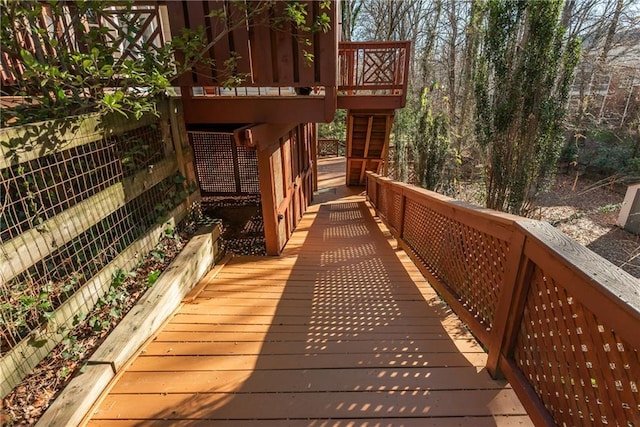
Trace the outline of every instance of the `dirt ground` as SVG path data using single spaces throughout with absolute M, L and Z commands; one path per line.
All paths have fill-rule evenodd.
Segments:
M 612 185 L 606 182 L 580 178 L 576 182 L 574 187 L 575 176 L 561 174 L 556 177 L 555 186 L 548 192 L 538 197 L 533 217 L 542 220 L 549 222 L 561 231 L 611 262 L 615 265 L 622 268 L 634 276 L 640 279 L 640 237 L 624 230 L 617 226 L 618 217 L 624 197 L 625 187 Z

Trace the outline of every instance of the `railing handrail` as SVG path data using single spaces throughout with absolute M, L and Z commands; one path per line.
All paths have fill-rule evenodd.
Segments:
M 549 224 L 470 205 L 433 192 L 390 180 L 368 172 L 367 193 L 379 216 L 430 282 L 488 349 L 487 369 L 495 376 L 502 372 L 511 383 L 536 425 L 575 424 L 577 416 L 606 418 L 608 422 L 630 420 L 637 421 L 637 401 L 633 402 L 634 384 L 640 375 L 640 360 L 636 355 L 640 345 L 640 281 L 558 231 Z M 440 252 L 427 248 L 438 243 Z M 457 264 L 451 262 L 451 257 L 460 257 Z M 584 406 L 594 412 L 584 414 Z M 469 271 L 454 271 L 459 266 Z M 442 249 L 452 252 L 442 256 Z M 560 404 L 552 399 L 565 399 Z M 546 356 L 551 360 L 536 360 Z

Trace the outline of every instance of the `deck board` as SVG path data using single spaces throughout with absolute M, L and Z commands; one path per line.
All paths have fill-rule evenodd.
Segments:
M 508 383 L 491 380 L 484 367 L 488 357 L 457 317 L 443 304 L 407 256 L 392 243 L 388 232 L 375 220 L 363 197 L 339 188 L 322 193 L 327 201 L 313 206 L 304 216 L 281 257 L 235 257 L 215 277 L 207 279 L 196 299 L 183 305 L 153 341 L 147 344 L 93 411 L 89 426 L 157 425 L 276 426 L 528 426 L 532 424 Z M 329 202 L 330 195 L 346 197 Z

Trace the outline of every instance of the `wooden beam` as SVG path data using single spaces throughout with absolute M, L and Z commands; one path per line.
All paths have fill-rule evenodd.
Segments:
M 207 18 L 209 29 L 207 36 L 209 43 L 217 40 L 210 51 L 214 59 L 213 65 L 209 65 L 209 73 L 213 76 L 216 83 L 221 85 L 233 70 L 227 69 L 225 63 L 231 56 L 231 52 L 229 34 L 227 30 L 227 21 L 229 18 L 226 13 L 229 11 L 228 7 L 225 8 L 225 2 L 214 0 L 208 0 L 208 9 L 213 16 Z M 246 34 L 246 26 L 243 29 Z
M 230 49 L 237 54 L 237 62 L 236 60 L 237 73 L 248 75 L 249 82 L 253 84 L 253 75 L 251 61 L 251 53 L 249 47 L 249 32 L 247 28 L 247 13 L 244 4 L 240 5 L 235 2 L 228 2 L 229 19 L 232 30 L 229 42 L 233 41 L 233 46 L 230 46 Z
M 171 98 L 169 104 L 169 109 L 168 116 L 170 124 L 171 136 L 180 173 L 186 178 L 188 183 L 197 182 L 194 165 L 194 160 L 185 125 L 183 103 L 180 98 Z M 194 201 L 200 200 L 200 191 L 198 186 L 198 190 L 186 198 L 185 205 L 188 209 Z
M 402 96 L 390 95 L 371 95 L 367 96 L 363 95 L 339 95 L 337 98 L 337 108 L 351 110 L 365 110 L 374 108 L 378 110 L 394 110 L 402 108 Z
M 311 200 L 313 197 L 313 192 L 318 191 L 318 145 L 317 128 L 311 124 L 306 125 L 309 126 L 313 126 L 313 129 L 306 130 L 305 138 L 310 138 L 309 144 L 311 157 L 309 166 L 311 167 L 313 172 L 313 176 L 312 191 L 308 196 Z
M 260 150 L 268 150 L 272 149 L 272 146 L 279 144 L 279 139 L 288 133 L 292 129 L 296 127 L 296 123 L 275 124 L 271 123 L 255 123 L 234 130 L 234 138 L 237 145 L 242 145 L 250 147 L 256 147 Z
M 315 58 L 314 64 L 317 64 L 317 71 L 319 71 L 319 82 L 322 86 L 335 88 L 337 85 L 337 74 L 338 40 L 340 36 L 338 30 L 338 7 L 334 7 L 335 3 L 330 10 L 324 10 L 323 12 L 328 14 L 331 20 L 329 30 L 325 33 L 320 32 L 316 33 L 314 50 Z M 313 2 L 314 9 L 314 13 L 319 12 L 319 2 Z
M 115 376 L 113 371 L 109 365 L 85 365 L 82 369 L 82 373 L 73 379 L 56 398 L 35 426 L 60 427 L 75 425 L 81 425 L 84 418 Z
M 170 25 L 169 26 L 172 38 L 179 38 L 183 29 L 189 27 L 184 11 L 184 2 L 175 0 L 166 2 Z M 193 85 L 193 77 L 191 71 L 189 70 L 178 76 L 175 80 L 177 85 L 182 86 Z M 175 50 L 175 59 L 180 64 L 184 64 L 185 60 L 185 56 L 183 52 L 179 50 Z
M 499 366 L 500 357 L 509 353 L 513 344 L 513 338 L 520 327 L 530 283 L 531 265 L 523 256 L 523 252 L 526 238 L 522 232 L 514 232 L 509 241 L 509 251 L 506 257 L 505 270 L 501 293 L 497 303 L 489 341 L 486 346 L 488 350 L 487 370 L 494 379 L 500 377 Z
M 281 24 L 279 29 L 274 33 L 274 42 L 272 46 L 274 49 L 272 60 L 275 66 L 274 70 L 277 77 L 276 81 L 280 83 L 287 84 L 294 83 L 294 67 L 297 67 L 297 63 L 294 62 L 291 22 L 286 21 Z M 274 6 L 276 16 L 285 16 L 285 4 L 282 2 L 276 2 Z
M 97 113 L 88 115 L 71 117 L 64 119 L 47 121 L 35 123 L 17 127 L 11 127 L 0 129 L 0 169 L 2 169 L 49 155 L 61 151 L 98 141 L 107 136 L 115 136 L 150 124 L 158 120 L 150 114 L 144 116 L 139 120 L 127 120 L 101 119 Z
M 279 155 L 279 144 L 270 144 L 268 149 L 258 150 L 257 154 L 259 179 L 264 230 L 266 251 L 268 255 L 279 255 L 280 251 L 279 238 L 278 239 L 279 230 L 276 201 L 273 160 L 273 155 Z
M 307 86 L 309 87 L 316 86 L 315 72 L 314 68 L 315 66 L 314 61 L 309 61 L 304 54 L 308 47 L 302 43 L 296 42 L 294 49 L 296 60 L 294 66 L 297 73 L 297 82 L 302 86 Z M 305 32 L 298 30 L 297 36 L 301 38 L 307 38 L 312 41 L 314 37 L 310 31 Z M 306 17 L 306 21 L 305 25 L 311 28 L 313 25 L 314 18 L 312 13 L 308 13 Z M 313 12 L 313 5 L 311 1 L 304 1 L 308 11 Z
M 367 161 L 366 159 L 362 159 L 361 169 L 360 172 L 359 183 L 360 185 L 364 185 L 364 180 L 366 169 Z
M 263 96 L 259 97 L 249 96 L 198 96 L 184 102 L 185 121 L 189 124 L 240 123 L 306 123 L 311 122 L 316 123 L 325 122 L 327 117 L 325 97 L 321 96 Z
M 207 62 L 210 58 L 210 50 L 202 52 L 203 61 L 199 61 L 194 65 L 195 78 L 194 84 L 197 86 L 208 86 L 212 85 L 212 68 Z M 195 29 L 202 27 L 206 31 L 207 25 L 205 21 L 205 17 L 208 13 L 205 13 L 203 1 L 192 1 L 188 3 L 187 12 L 188 14 L 189 28 Z M 215 66 L 220 67 L 221 64 L 216 63 Z
M 392 114 L 386 117 L 386 122 L 385 133 L 382 151 L 381 154 L 381 159 L 383 160 L 382 165 L 382 175 L 385 176 L 387 175 L 388 155 L 388 150 L 390 142 L 390 135 L 393 123 L 394 115 Z M 380 173 L 381 168 L 379 163 L 377 168 L 376 173 Z
M 366 135 L 365 140 L 365 145 L 363 153 L 363 158 L 367 159 L 369 150 L 371 139 L 372 128 L 373 122 L 373 116 L 369 116 L 368 118 Z
M 272 33 L 267 23 L 270 22 L 271 17 L 268 8 L 263 7 L 259 14 L 255 14 L 253 22 L 249 22 L 250 31 L 249 32 L 251 51 L 251 59 L 254 82 L 266 86 L 273 84 L 274 80 L 272 61 L 277 60 L 272 53 Z M 248 2 L 249 10 L 253 7 L 250 1 Z M 261 7 L 259 2 L 255 2 L 255 7 Z

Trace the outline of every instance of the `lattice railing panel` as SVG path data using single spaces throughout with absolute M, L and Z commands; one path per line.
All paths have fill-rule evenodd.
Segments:
M 129 7 L 124 1 L 122 6 L 115 6 L 99 8 L 91 8 L 82 12 L 70 2 L 58 2 L 55 7 L 43 2 L 42 7 L 32 7 L 31 12 L 38 23 L 39 34 L 36 39 L 25 29 L 26 17 L 24 22 L 17 21 L 14 25 L 13 32 L 20 35 L 18 39 L 21 46 L 9 46 L 0 56 L 0 72 L 3 86 L 16 85 L 21 78 L 24 68 L 20 54 L 20 48 L 27 50 L 37 58 L 47 58 L 46 62 L 60 67 L 66 71 L 73 73 L 74 69 L 66 69 L 67 63 L 59 61 L 60 51 L 64 49 L 73 52 L 86 52 L 95 40 L 96 34 L 90 34 L 89 28 L 100 27 L 101 44 L 109 46 L 117 66 L 127 59 L 132 59 L 155 52 L 161 54 L 160 50 L 165 44 L 159 5 L 147 5 L 133 4 Z
M 369 192 L 381 217 L 391 223 L 390 213 L 394 208 L 390 189 L 401 195 L 404 203 L 403 227 L 394 234 L 441 295 L 485 345 L 488 352 L 486 368 L 493 376 L 502 372 L 513 386 L 535 425 L 558 425 L 563 426 L 590 425 L 640 426 L 640 344 L 637 333 L 640 322 L 640 303 L 637 280 L 559 232 L 549 224 L 465 205 L 430 192 L 397 183 L 369 174 L 367 183 Z
M 505 270 L 506 258 L 509 250 L 508 243 L 452 219 L 408 198 L 406 202 L 403 238 L 428 271 L 457 295 L 460 303 L 488 330 L 493 326 L 494 313 L 501 291 Z
M 387 189 L 389 193 L 388 199 L 390 203 L 389 202 L 388 216 L 388 220 L 392 227 L 397 230 L 401 230 L 402 212 L 402 195 L 398 192 L 393 190 L 392 186 L 388 186 Z
M 371 49 L 363 52 L 362 68 L 363 80 L 363 84 L 395 84 L 398 79 L 395 72 L 398 59 L 395 50 L 387 49 Z
M 562 285 L 536 266 L 531 283 L 520 331 L 516 343 L 514 360 L 549 411 L 558 425 L 568 426 L 579 425 L 603 425 L 640 426 L 640 349 L 632 347 L 602 322 L 574 296 L 569 294 Z
M 374 205 L 377 210 L 379 207 L 378 195 L 380 186 L 377 181 L 375 181 L 371 179 L 367 180 L 367 193 L 369 198 Z
M 341 145 L 340 141 L 337 139 L 318 139 L 318 157 L 325 157 L 338 156 L 344 154 L 341 150 L 344 151 L 344 149 Z
M 388 202 L 389 198 L 389 190 L 387 186 L 380 186 L 378 189 L 379 204 L 378 208 L 381 212 L 384 217 L 388 219 L 389 206 Z
M 121 55 L 116 62 L 120 62 L 129 59 L 133 59 L 142 54 L 147 54 L 160 48 L 164 45 L 164 39 L 158 5 L 133 5 L 128 11 L 116 8 L 103 9 L 99 17 L 99 25 L 109 30 L 104 33 L 104 42 L 117 48 Z

